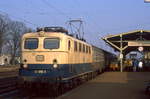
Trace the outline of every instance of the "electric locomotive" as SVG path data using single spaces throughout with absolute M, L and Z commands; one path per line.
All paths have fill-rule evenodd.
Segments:
M 101 72 L 105 69 L 105 65 L 106 61 L 110 61 L 110 59 L 106 60 L 106 55 L 104 50 L 100 49 L 89 44 L 84 41 L 74 37 L 72 35 L 68 34 L 68 31 L 61 27 L 46 27 L 43 29 L 39 30 L 35 33 L 28 33 L 24 34 L 22 38 L 21 49 L 21 66 L 19 70 L 20 85 L 21 85 L 26 88 L 31 87 L 36 87 L 43 86 L 43 85 L 47 87 L 49 85 L 56 87 L 65 86 L 71 86 L 77 83 L 82 79 L 86 79 L 86 80 L 90 79 L 96 75 L 96 74 Z M 108 53 L 107 56 L 109 56 Z

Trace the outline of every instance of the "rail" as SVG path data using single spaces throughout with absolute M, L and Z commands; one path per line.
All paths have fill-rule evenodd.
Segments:
M 0 79 L 0 95 L 1 95 L 5 93 L 11 92 L 12 91 L 17 90 L 17 77 L 7 77 L 9 78 L 4 78 Z

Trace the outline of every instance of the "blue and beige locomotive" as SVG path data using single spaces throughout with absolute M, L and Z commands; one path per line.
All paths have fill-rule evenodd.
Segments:
M 21 67 L 19 71 L 20 83 L 25 87 L 32 87 L 43 86 L 43 84 L 46 86 L 51 85 L 55 86 L 55 88 L 61 85 L 66 86 L 64 85 L 71 86 L 75 84 L 76 84 L 82 80 L 82 79 L 86 79 L 86 80 L 90 79 L 96 75 L 96 74 L 101 72 L 105 69 L 106 63 L 106 61 L 110 61 L 110 59 L 106 59 L 106 55 L 111 57 L 108 58 L 112 58 L 112 56 L 108 54 L 104 54 L 107 52 L 103 50 L 93 46 L 84 41 L 74 37 L 68 34 L 68 32 L 64 29 L 60 27 L 46 27 L 34 33 L 28 33 L 24 34 L 22 38 L 21 49 Z

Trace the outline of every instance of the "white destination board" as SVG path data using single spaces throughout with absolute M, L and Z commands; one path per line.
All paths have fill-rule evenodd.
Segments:
M 150 46 L 150 41 L 138 42 L 134 41 L 130 41 L 129 43 L 128 41 L 128 46 Z

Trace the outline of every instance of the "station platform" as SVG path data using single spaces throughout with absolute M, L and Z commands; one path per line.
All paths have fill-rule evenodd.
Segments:
M 58 99 L 150 99 L 150 96 L 146 94 L 145 93 L 145 81 L 149 81 L 150 79 L 150 72 L 114 72 L 106 72 L 98 76 L 94 79 L 84 84 L 69 92 L 57 98 Z

